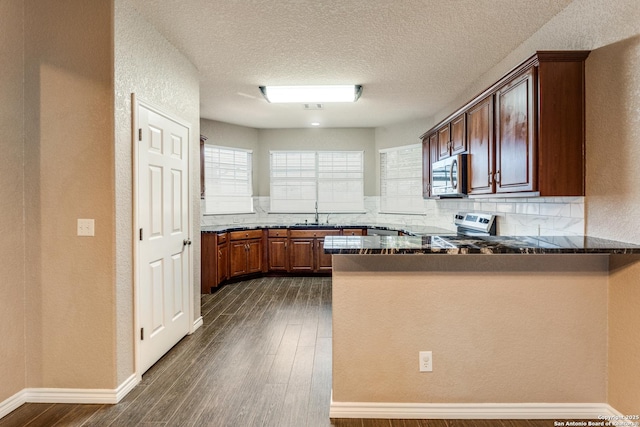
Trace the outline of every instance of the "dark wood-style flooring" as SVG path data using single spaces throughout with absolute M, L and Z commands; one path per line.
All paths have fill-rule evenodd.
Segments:
M 190 426 L 359 427 L 489 427 L 545 427 L 554 425 L 553 420 L 391 420 L 329 419 L 331 380 L 331 277 L 263 278 L 227 285 L 211 295 L 202 295 L 203 327 L 181 341 L 143 376 L 142 382 L 119 403 L 115 405 L 25 404 L 1 420 L 0 427 L 11 426 Z

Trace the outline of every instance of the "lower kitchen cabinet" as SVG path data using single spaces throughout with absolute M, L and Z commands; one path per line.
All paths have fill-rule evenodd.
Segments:
M 261 273 L 289 274 L 330 274 L 332 267 L 332 256 L 324 253 L 324 237 L 334 235 L 357 236 L 367 235 L 367 230 L 362 228 L 299 229 L 273 228 L 262 230 L 263 229 L 217 233 L 202 232 L 201 289 L 203 293 L 207 293 L 229 279 L 239 280 L 245 275 Z
M 303 230 L 291 230 L 289 238 L 289 264 L 291 272 L 331 272 L 331 255 L 324 253 L 324 237 L 332 235 L 340 235 L 342 231 L 338 229 L 326 230 Z
M 263 255 L 262 244 L 262 230 L 249 230 L 251 231 L 232 232 L 230 233 L 229 253 L 230 259 L 229 263 L 230 267 L 229 276 L 234 277 L 242 275 L 261 272 L 262 270 L 262 259 Z
M 286 272 L 289 270 L 288 261 L 288 230 L 283 228 L 279 228 L 277 229 L 271 229 L 267 230 L 267 247 L 268 271 L 275 272 Z

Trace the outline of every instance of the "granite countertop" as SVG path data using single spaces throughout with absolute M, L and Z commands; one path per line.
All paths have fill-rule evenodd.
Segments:
M 442 235 L 404 236 L 330 236 L 325 238 L 324 245 L 325 253 L 336 254 L 515 254 L 640 254 L 640 245 L 584 236 L 465 236 L 453 234 Z
M 287 228 L 292 229 L 339 229 L 362 228 L 377 230 L 399 231 L 407 235 L 415 236 L 441 234 L 451 234 L 455 235 L 456 232 L 436 227 L 428 226 L 410 226 L 410 230 L 406 225 L 390 224 L 311 224 L 298 223 L 294 224 L 235 224 L 212 226 L 201 226 L 201 233 L 218 233 L 262 229 L 283 229 Z

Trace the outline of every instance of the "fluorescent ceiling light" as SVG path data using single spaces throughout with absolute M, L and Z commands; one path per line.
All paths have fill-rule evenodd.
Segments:
M 312 122 L 311 125 L 314 126 L 320 126 L 320 123 L 318 122 Z
M 260 90 L 269 103 L 320 103 L 343 102 L 355 102 L 360 96 L 362 92 L 362 86 L 358 85 L 320 85 L 316 86 L 260 86 Z

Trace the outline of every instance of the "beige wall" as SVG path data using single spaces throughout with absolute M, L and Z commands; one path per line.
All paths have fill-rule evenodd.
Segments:
M 24 107 L 23 90 L 23 74 L 24 34 L 22 26 L 24 9 L 23 0 L 8 0 L 0 2 L 0 73 L 0 127 L 2 131 L 0 137 L 0 206 L 0 235 L 4 236 L 0 249 L 0 322 L 0 403 L 25 387 L 26 361 L 25 346 L 25 278 L 24 196 L 24 128 L 22 119 Z
M 25 152 L 26 272 L 27 387 L 115 388 L 114 252 L 113 115 L 112 7 L 110 2 L 78 0 L 47 2 L 29 0 L 25 3 Z M 77 218 L 95 218 L 95 237 L 78 237 L 75 232 Z
M 117 323 L 116 335 L 117 355 L 117 379 L 118 385 L 133 373 L 133 264 L 133 257 L 131 240 L 133 225 L 131 123 L 131 94 L 135 93 L 138 98 L 157 106 L 191 125 L 191 145 L 190 162 L 193 181 L 191 207 L 194 278 L 194 319 L 200 317 L 200 228 L 199 137 L 200 133 L 199 112 L 199 82 L 197 70 L 180 52 L 165 39 L 125 0 L 115 0 L 115 164 L 115 185 L 116 189 L 115 210 L 117 227 L 115 231 L 116 241 L 116 283 L 115 304 L 110 307 L 116 311 Z
M 631 38 L 594 50 L 588 60 L 587 75 L 587 187 L 586 207 L 587 232 L 591 235 L 640 243 L 640 229 L 635 221 L 640 205 L 640 110 L 640 34 Z M 640 412 L 640 387 L 636 379 L 640 376 L 640 311 L 640 263 L 615 269 L 610 281 L 609 296 L 609 400 L 610 404 L 626 414 L 636 414 Z
M 555 255 L 456 255 L 413 256 L 409 255 L 346 255 L 333 257 L 333 402 L 473 403 L 606 403 L 607 361 L 607 291 L 608 258 L 604 256 Z M 418 352 L 433 351 L 433 373 L 418 372 Z

